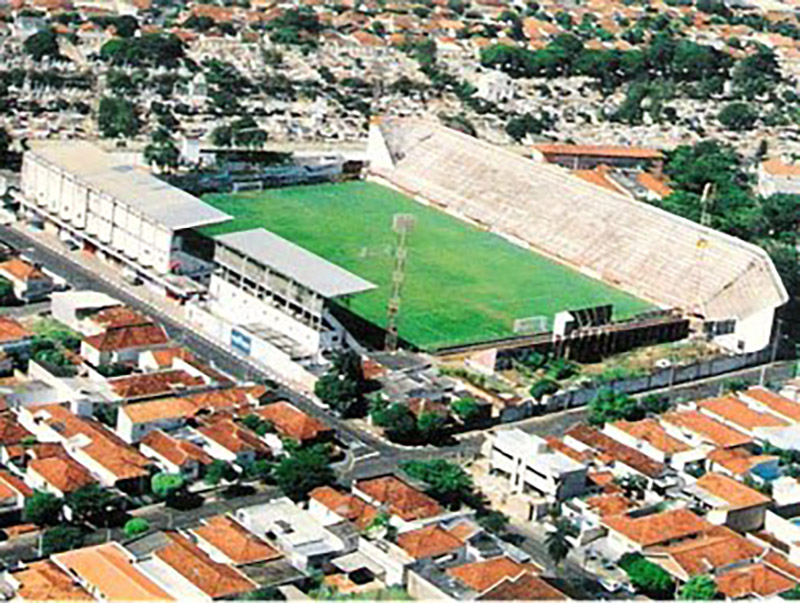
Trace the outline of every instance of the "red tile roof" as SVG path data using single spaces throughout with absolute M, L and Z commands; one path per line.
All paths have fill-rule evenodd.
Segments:
M 321 421 L 303 412 L 288 402 L 279 401 L 258 409 L 256 414 L 272 423 L 276 429 L 281 435 L 303 442 L 313 440 L 332 432 L 332 428 Z
M 707 473 L 697 480 L 696 485 L 713 496 L 724 501 L 728 509 L 735 510 L 767 505 L 771 499 L 755 490 L 729 477 L 716 473 Z
M 157 454 L 171 463 L 182 468 L 188 461 L 194 461 L 202 465 L 208 465 L 213 462 L 213 458 L 204 451 L 200 446 L 188 441 L 174 438 L 160 430 L 154 430 L 146 435 L 141 442 L 141 445 L 147 446 Z
M 444 511 L 437 502 L 425 494 L 396 477 L 391 475 L 356 482 L 353 486 L 381 505 L 386 505 L 389 512 L 407 521 L 412 521 L 437 516 Z
M 514 578 L 508 577 L 476 598 L 479 600 L 535 601 L 554 600 L 568 600 L 567 596 L 542 578 L 526 572 Z
M 70 493 L 97 482 L 88 470 L 71 458 L 54 456 L 49 458 L 31 460 L 28 464 L 27 470 L 37 473 L 48 483 L 63 493 Z
M 692 433 L 704 441 L 723 448 L 732 448 L 752 443 L 752 438 L 733 429 L 697 411 L 668 412 L 661 416 L 661 421 Z
M 483 561 L 468 563 L 447 569 L 446 573 L 468 587 L 478 592 L 482 592 L 491 587 L 496 585 L 505 578 L 518 576 L 529 569 L 524 565 L 516 562 L 505 556 L 501 556 Z
M 786 427 L 789 423 L 771 414 L 758 412 L 733 396 L 727 396 L 722 398 L 713 398 L 704 400 L 698 403 L 698 408 L 702 411 L 709 413 L 729 422 L 742 429 L 748 431 L 760 427 Z
M 270 449 L 255 433 L 227 418 L 217 418 L 197 429 L 200 433 L 232 453 L 237 454 L 248 451 L 253 451 L 258 454 L 269 455 Z
M 762 547 L 724 526 L 715 526 L 706 533 L 700 536 L 664 547 L 654 547 L 648 551 L 648 555 L 652 555 L 653 560 L 666 556 L 672 559 L 684 574 L 681 579 L 711 572 L 734 565 L 752 561 L 759 557 L 765 551 Z
M 621 534 L 630 540 L 643 547 L 665 544 L 671 541 L 697 535 L 708 531 L 713 526 L 687 509 L 676 509 L 634 518 L 628 515 L 620 515 L 603 518 L 603 523 L 610 529 Z
M 759 597 L 772 597 L 795 587 L 798 583 L 765 564 L 756 564 L 732 570 L 716 577 L 716 582 L 719 592 L 731 599 Z
M 165 371 L 133 375 L 115 378 L 108 380 L 108 384 L 119 397 L 130 400 L 139 398 L 154 397 L 161 395 L 168 395 L 176 393 L 176 391 L 188 388 L 205 386 L 205 381 L 200 377 L 196 377 L 183 370 L 169 370 Z
M 361 529 L 367 528 L 378 514 L 378 510 L 373 506 L 355 495 L 348 493 L 343 493 L 329 486 L 322 486 L 311 491 L 309 495 L 311 499 L 320 503 L 341 518 L 351 521 Z
M 213 561 L 204 551 L 185 537 L 175 532 L 164 532 L 171 543 L 153 554 L 180 574 L 199 589 L 211 598 L 232 598 L 255 589 L 257 585 L 234 567 Z
M 93 597 L 71 577 L 50 560 L 45 560 L 32 563 L 22 570 L 11 573 L 11 578 L 20 584 L 16 592 L 21 599 L 29 601 L 63 601 L 70 600 L 93 601 Z
M 612 438 L 594 428 L 584 424 L 580 424 L 573 427 L 565 433 L 565 437 L 570 437 L 578 441 L 600 453 L 609 457 L 615 461 L 619 462 L 646 476 L 654 479 L 660 477 L 666 471 L 666 466 L 662 463 L 656 461 L 634 449 L 618 442 Z
M 36 408 L 33 412 L 35 416 L 47 416 L 43 421 L 67 440 L 81 434 L 87 442 L 80 450 L 112 474 L 118 480 L 140 478 L 148 476 L 152 461 L 143 456 L 139 451 L 125 442 L 115 434 L 94 420 L 76 416 L 62 405 L 47 405 Z
M 193 529 L 192 533 L 199 539 L 204 541 L 224 554 L 236 565 L 245 565 L 277 559 L 283 557 L 281 553 L 243 527 L 232 518 L 222 515 L 204 519 L 201 527 Z
M 768 408 L 778 415 L 788 420 L 793 421 L 800 422 L 800 404 L 761 387 L 751 387 L 741 395 L 750 398 Z
M 0 317 L 0 343 L 7 343 L 19 341 L 33 336 L 33 333 L 21 325 L 20 323 L 13 319 L 6 317 Z
M 0 272 L 4 273 L 15 279 L 22 281 L 27 281 L 33 279 L 43 279 L 47 277 L 41 270 L 30 263 L 18 258 L 13 258 L 1 263 L 0 264 Z
M 397 544 L 415 559 L 422 559 L 436 557 L 452 552 L 463 546 L 463 541 L 437 525 L 430 525 L 422 528 L 402 533 L 397 536 Z
M 166 345 L 169 341 L 166 333 L 160 325 L 150 323 L 150 324 L 116 327 L 110 328 L 102 333 L 83 338 L 86 344 L 99 351 L 115 351 L 138 348 L 145 348 Z

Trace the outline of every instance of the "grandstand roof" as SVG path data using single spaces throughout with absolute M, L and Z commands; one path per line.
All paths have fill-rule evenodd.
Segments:
M 88 141 L 40 141 L 31 143 L 31 153 L 46 162 L 70 174 L 86 186 L 102 192 L 141 213 L 160 225 L 172 230 L 201 227 L 229 220 L 231 217 L 190 194 L 155 177 L 145 171 L 139 170 L 116 154 L 106 152 Z
M 226 246 L 245 255 L 286 276 L 327 298 L 333 298 L 374 289 L 375 285 L 289 241 L 263 228 L 252 229 L 218 236 L 216 240 Z
M 372 171 L 410 194 L 420 196 L 453 213 L 522 240 L 534 250 L 659 305 L 697 312 L 712 320 L 748 317 L 762 310 L 781 306 L 789 297 L 767 252 L 753 245 L 643 203 L 622 196 L 571 176 L 565 169 L 554 165 L 537 163 L 434 122 L 413 118 L 384 118 L 373 122 L 381 137 L 370 136 L 372 144 L 382 139 L 387 149 L 370 149 L 370 153 L 385 159 L 373 162 Z

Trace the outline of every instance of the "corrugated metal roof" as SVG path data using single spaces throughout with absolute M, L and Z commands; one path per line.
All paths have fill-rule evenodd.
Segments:
M 82 183 L 116 199 L 168 229 L 175 230 L 205 226 L 231 220 L 230 216 L 195 197 L 133 166 L 123 158 L 107 152 L 86 141 L 41 141 L 32 143 L 31 153 L 71 174 Z
M 216 240 L 231 248 L 284 275 L 327 298 L 331 298 L 375 289 L 375 285 L 283 238 L 262 228 L 254 229 L 221 235 Z

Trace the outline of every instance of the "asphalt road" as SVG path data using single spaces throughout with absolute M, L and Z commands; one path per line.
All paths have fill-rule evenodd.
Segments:
M 255 485 L 258 491 L 252 494 L 227 500 L 218 496 L 216 491 L 204 497 L 204 503 L 195 509 L 177 510 L 168 508 L 162 503 L 152 505 L 133 511 L 131 515 L 145 518 L 150 525 L 150 532 L 167 529 L 182 529 L 197 526 L 202 519 L 221 514 L 230 513 L 238 509 L 267 502 L 284 495 L 278 488 Z M 0 543 L 0 562 L 6 566 L 12 566 L 20 561 L 31 561 L 42 557 L 39 553 L 40 533 L 35 533 L 22 536 Z M 109 529 L 100 529 L 87 534 L 85 538 L 85 545 L 95 545 L 110 541 L 126 542 L 132 540 L 125 535 L 121 528 Z

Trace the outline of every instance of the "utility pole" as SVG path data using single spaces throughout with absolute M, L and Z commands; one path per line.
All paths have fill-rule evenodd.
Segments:
M 397 349 L 398 341 L 398 328 L 397 324 L 400 307 L 402 288 L 405 278 L 408 251 L 407 244 L 409 235 L 415 226 L 416 220 L 414 216 L 409 214 L 394 214 L 392 227 L 397 236 L 397 244 L 395 256 L 395 264 L 392 276 L 392 287 L 387 310 L 387 331 L 385 341 L 385 350 L 392 352 Z

